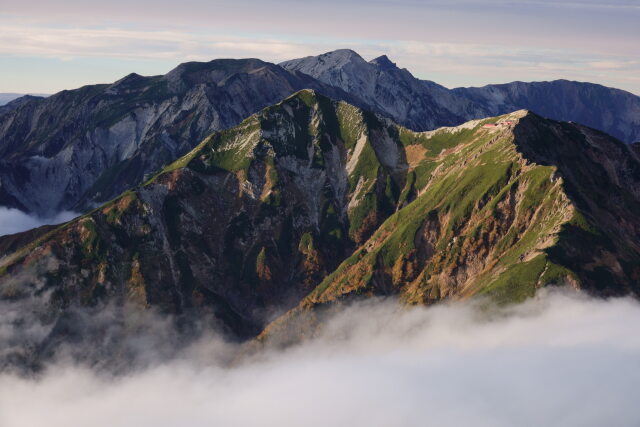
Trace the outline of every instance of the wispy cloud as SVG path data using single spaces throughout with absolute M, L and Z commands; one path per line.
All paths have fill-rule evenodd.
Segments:
M 475 85 L 516 80 L 546 80 L 560 78 L 587 80 L 634 89 L 640 86 L 636 71 L 640 68 L 640 63 L 634 58 L 616 54 L 596 55 L 573 49 L 499 45 L 480 43 L 427 42 L 418 40 L 318 39 L 309 37 L 297 40 L 295 35 L 279 34 L 253 34 L 242 36 L 211 32 L 186 31 L 181 29 L 161 30 L 111 27 L 107 28 L 35 26 L 27 27 L 8 23 L 0 28 L 0 55 L 41 57 L 71 61 L 80 58 L 92 58 L 134 61 L 149 61 L 160 60 L 176 64 L 188 60 L 206 61 L 221 57 L 256 57 L 275 62 L 302 56 L 316 54 L 342 47 L 354 48 L 367 58 L 388 54 L 400 65 L 407 68 L 419 77 L 435 80 L 447 86 Z M 156 74 L 163 73 L 168 69 L 158 69 Z M 113 81 L 121 76 L 113 75 Z
M 48 92 L 73 87 L 73 81 L 91 82 L 82 73 L 92 68 L 88 61 L 100 61 L 101 79 L 115 80 L 130 71 L 151 70 L 155 74 L 166 72 L 170 66 L 188 60 L 208 60 L 218 57 L 258 57 L 275 62 L 345 47 L 353 48 L 369 58 L 385 53 L 415 74 L 450 86 L 475 85 L 516 80 L 547 80 L 557 78 L 588 80 L 640 93 L 640 43 L 639 9 L 637 2 L 629 0 L 610 1 L 575 0 L 567 2 L 535 0 L 376 1 L 351 0 L 302 3 L 290 0 L 276 0 L 267 3 L 254 0 L 209 2 L 201 0 L 186 0 L 181 3 L 145 0 L 135 2 L 116 0 L 109 2 L 70 0 L 59 2 L 28 0 L 4 2 L 0 22 L 0 54 L 5 65 L 0 72 L 5 91 L 17 91 L 17 86 L 39 79 L 31 70 L 31 59 L 40 58 L 40 66 L 53 70 L 47 77 L 52 87 L 30 86 L 20 90 Z M 54 61 L 67 60 L 66 67 Z

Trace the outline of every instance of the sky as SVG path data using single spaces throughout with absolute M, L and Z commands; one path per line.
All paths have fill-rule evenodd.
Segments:
M 518 80 L 535 81 L 563 78 L 600 83 L 640 94 L 640 0 L 577 0 L 563 1 L 541 0 L 326 0 L 315 2 L 292 0 L 171 0 L 0 0 L 0 92 L 51 93 L 88 84 L 112 82 L 131 72 L 147 75 L 164 74 L 181 62 L 193 60 L 205 61 L 217 58 L 257 57 L 274 62 L 321 53 L 340 48 L 353 48 L 367 60 L 385 54 L 418 77 L 435 81 L 448 87 L 473 86 Z

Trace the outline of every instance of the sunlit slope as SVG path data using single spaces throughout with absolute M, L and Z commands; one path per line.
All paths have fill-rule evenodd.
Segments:
M 637 148 L 578 125 L 550 121 L 525 111 L 423 133 L 415 133 L 359 108 L 304 90 L 252 116 L 230 130 L 212 134 L 189 153 L 153 176 L 149 181 L 92 212 L 53 231 L 0 262 L 0 298 L 13 299 L 43 297 L 47 302 L 43 311 L 54 323 L 58 313 L 76 305 L 134 304 L 176 314 L 186 313 L 213 314 L 227 330 L 242 337 L 256 336 L 277 315 L 293 309 L 280 323 L 316 307 L 355 296 L 397 295 L 410 304 L 428 304 L 442 299 L 489 295 L 501 302 L 521 301 L 546 284 L 566 284 L 602 295 L 637 293 L 640 263 L 640 163 Z
M 415 198 L 392 215 L 331 274 L 324 279 L 297 307 L 268 327 L 265 336 L 281 333 L 299 335 L 304 333 L 304 325 L 315 324 L 313 310 L 331 303 L 363 296 L 398 295 L 409 304 L 427 304 L 447 298 L 466 298 L 476 295 L 487 295 L 500 302 L 517 302 L 533 295 L 538 288 L 548 285 L 567 285 L 601 295 L 637 294 L 640 274 L 640 192 L 638 186 L 640 175 L 638 147 L 626 145 L 604 134 L 578 125 L 547 120 L 525 110 L 491 120 L 496 126 L 488 125 L 486 121 L 424 134 L 403 144 L 412 159 L 404 192 L 410 192 Z M 444 139 L 448 141 L 447 148 L 434 155 L 428 151 Z

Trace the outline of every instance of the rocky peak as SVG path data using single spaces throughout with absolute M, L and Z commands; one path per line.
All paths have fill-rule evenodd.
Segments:
M 358 53 L 352 50 L 348 49 L 338 49 L 318 56 L 318 61 L 325 64 L 327 66 L 339 67 L 349 63 L 361 64 L 366 62 Z
M 274 67 L 276 65 L 267 63 L 258 59 L 250 58 L 245 59 L 218 59 L 207 62 L 192 62 L 182 63 L 162 77 L 174 86 L 187 88 L 196 84 L 217 84 L 235 74 L 240 73 L 248 73 L 260 68 L 270 65 Z
M 327 76 L 336 76 L 341 69 L 358 70 L 366 70 L 369 65 L 362 57 L 353 50 L 345 49 L 341 49 L 322 54 L 317 56 L 310 56 L 281 63 L 280 66 L 288 70 L 296 70 L 317 78 L 322 75 Z M 329 83 L 331 77 L 324 77 L 323 81 Z
M 110 85 L 104 92 L 111 95 L 121 95 L 126 94 L 145 86 L 149 83 L 149 78 L 140 75 L 136 73 L 131 73 L 126 76 Z
M 424 130 L 433 129 L 439 126 L 461 124 L 470 115 L 474 117 L 486 116 L 479 107 L 460 97 L 451 94 L 449 90 L 443 87 L 426 86 L 406 70 L 400 70 L 385 55 L 367 63 L 361 56 L 351 50 L 340 50 L 313 57 L 302 58 L 284 62 L 279 64 L 286 69 L 299 71 L 330 85 L 338 87 L 348 93 L 353 94 L 367 103 L 370 109 L 374 109 L 392 118 L 397 122 L 416 130 Z M 398 70 L 402 72 L 384 72 Z
M 380 69 L 385 70 L 396 69 L 397 67 L 396 63 L 392 62 L 386 55 L 382 55 L 370 61 L 370 63 L 375 65 L 379 67 Z

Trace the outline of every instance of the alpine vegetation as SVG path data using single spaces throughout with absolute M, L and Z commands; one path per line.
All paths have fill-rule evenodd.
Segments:
M 147 181 L 94 210 L 59 227 L 19 237 L 20 246 L 0 260 L 0 298 L 10 304 L 37 304 L 41 319 L 51 326 L 43 340 L 14 350 L 4 362 L 20 367 L 40 367 L 65 341 L 89 339 L 93 332 L 70 329 L 78 309 L 99 310 L 103 307 L 153 309 L 188 325 L 191 317 L 212 319 L 219 332 L 240 341 L 256 339 L 256 345 L 291 344 L 316 331 L 322 311 L 346 301 L 378 296 L 396 296 L 407 305 L 431 305 L 440 301 L 486 296 L 502 304 L 524 301 L 546 286 L 565 285 L 598 296 L 638 295 L 640 271 L 640 155 L 638 148 L 581 125 L 552 121 L 525 110 L 433 131 L 414 132 L 382 117 L 342 101 L 334 101 L 311 90 L 303 90 L 245 119 L 234 128 L 211 134 L 184 156 L 153 174 Z

